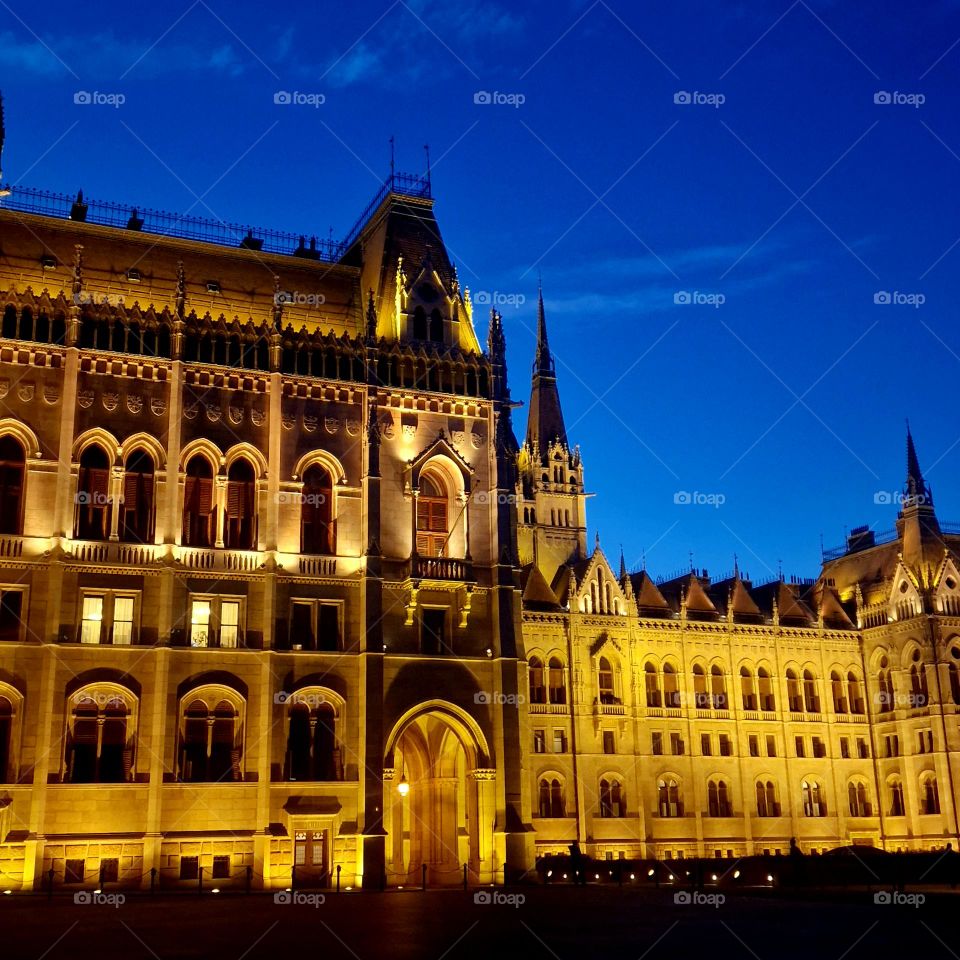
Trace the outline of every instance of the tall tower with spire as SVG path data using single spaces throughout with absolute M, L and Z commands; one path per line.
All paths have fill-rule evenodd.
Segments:
M 521 564 L 536 563 L 547 582 L 552 584 L 562 567 L 586 556 L 586 522 L 582 464 L 578 447 L 570 450 L 559 396 L 554 359 L 549 345 L 542 289 L 538 296 L 537 321 L 537 346 L 533 367 L 526 436 L 518 454 L 518 550 Z
M 942 533 L 934 508 L 931 489 L 923 477 L 912 434 L 908 424 L 906 451 L 906 479 L 903 494 L 902 507 L 898 517 L 897 530 L 902 543 L 903 562 L 917 577 L 921 583 L 929 583 L 943 556 L 944 544 Z

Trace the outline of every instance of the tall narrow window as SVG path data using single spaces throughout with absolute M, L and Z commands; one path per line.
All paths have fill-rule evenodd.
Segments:
M 109 457 L 102 447 L 95 444 L 86 448 L 81 456 L 78 477 L 76 504 L 75 538 L 87 540 L 107 540 L 110 534 Z
M 24 448 L 14 437 L 7 435 L 0 438 L 0 534 L 12 534 L 17 535 L 22 533 L 24 480 L 25 472 L 25 455 Z
M 336 554 L 335 525 L 333 515 L 333 487 L 330 475 L 323 467 L 314 464 L 304 472 L 301 506 L 301 552 L 308 554 Z
M 448 537 L 448 502 L 443 482 L 436 476 L 429 474 L 423 474 L 420 479 L 419 494 L 417 498 L 417 553 L 422 556 L 440 556 L 446 554 L 446 544 Z
M 444 320 L 438 308 L 431 311 L 429 323 L 429 339 L 433 342 L 442 343 L 444 340 Z
M 661 706 L 661 693 L 656 668 L 653 663 L 647 662 L 644 667 L 646 698 L 647 707 L 658 708 Z
M 414 311 L 413 320 L 413 335 L 414 339 L 423 340 L 427 340 L 427 319 L 425 311 L 422 306 L 417 306 Z
M 228 782 L 242 779 L 239 766 L 238 727 L 237 712 L 231 703 L 222 699 L 211 712 L 203 700 L 195 699 L 187 707 L 183 715 L 180 760 L 180 779 L 187 782 Z
M 128 596 L 115 596 L 113 606 L 113 620 L 112 641 L 113 645 L 130 645 L 133 641 L 134 611 L 135 598 Z
M 905 812 L 903 789 L 901 781 L 894 781 L 891 785 L 891 803 L 890 816 L 904 816 Z
M 772 683 L 772 679 L 767 669 L 760 667 L 757 672 L 760 704 L 760 709 L 764 711 L 771 712 L 775 710 L 775 700 Z
M 679 680 L 675 667 L 669 663 L 663 665 L 664 700 L 666 708 L 676 709 L 681 706 L 681 696 L 679 688 Z
M 207 600 L 193 600 L 191 604 L 191 647 L 205 647 L 210 646 L 211 601 Z
M 786 673 L 787 681 L 787 688 L 789 711 L 797 713 L 803 713 L 803 701 L 800 684 L 796 672 L 791 669 Z
M 533 657 L 529 662 L 529 688 L 530 702 L 536 704 L 542 704 L 546 702 L 546 690 L 544 682 L 544 671 L 542 662 L 539 658 Z
M 743 709 L 753 711 L 757 710 L 757 701 L 753 676 L 748 668 L 745 666 L 740 669 L 742 699 Z
M 213 472 L 209 461 L 201 455 L 196 455 L 187 463 L 184 499 L 182 539 L 183 545 L 195 547 L 209 547 L 213 545 L 215 526 L 213 492 Z
M 694 696 L 696 709 L 705 709 L 709 707 L 710 701 L 707 689 L 707 680 L 703 665 L 697 664 L 693 668 Z
M 152 541 L 154 528 L 154 461 L 145 451 L 137 450 L 128 457 L 125 466 L 121 520 L 120 539 L 125 542 L 136 543 L 148 543 Z
M 9 783 L 13 778 L 12 774 L 13 738 L 13 705 L 8 697 L 0 696 L 0 783 Z
M 223 600 L 220 604 L 220 626 L 219 645 L 224 648 L 235 648 L 239 646 L 240 602 Z
M 932 776 L 925 778 L 921 785 L 921 813 L 927 815 L 936 814 L 940 814 L 940 804 L 937 780 Z
M 803 686 L 804 706 L 807 713 L 820 713 L 820 704 L 819 697 L 817 693 L 816 682 L 814 675 L 810 670 L 805 670 L 803 674 Z
M 25 590 L 21 588 L 11 589 L 5 586 L 0 588 L 0 641 L 16 641 L 20 639 L 23 633 L 24 623 L 23 619 Z
M 250 550 L 256 547 L 255 476 L 252 465 L 245 458 L 239 458 L 229 467 L 226 494 L 226 506 L 224 530 L 224 543 L 227 548 L 233 549 Z
M 421 618 L 421 652 L 425 654 L 436 655 L 446 652 L 446 608 L 423 608 Z
M 848 701 L 850 712 L 854 714 L 864 714 L 864 703 L 862 689 L 860 681 L 851 670 L 847 676 Z
M 548 666 L 549 698 L 549 702 L 553 704 L 566 704 L 565 672 L 562 661 L 557 657 L 551 657 Z
M 128 750 L 128 725 L 129 709 L 121 696 L 100 697 L 97 701 L 92 696 L 79 698 L 69 715 L 66 748 L 66 781 L 72 783 L 119 783 L 128 779 L 132 759 Z
M 714 710 L 723 710 L 727 709 L 727 697 L 725 683 L 725 678 L 722 670 L 718 665 L 714 665 L 711 669 L 711 702 Z
M 606 657 L 600 657 L 598 664 L 598 679 L 599 703 L 604 704 L 613 704 L 617 703 L 617 698 L 615 694 L 614 675 L 610 663 Z
M 831 689 L 833 701 L 834 712 L 838 714 L 847 714 L 847 703 L 844 684 L 840 674 L 836 671 L 831 671 Z
M 103 595 L 85 595 L 82 600 L 82 613 L 80 637 L 80 642 L 86 644 L 100 644 L 102 635 L 104 599 Z

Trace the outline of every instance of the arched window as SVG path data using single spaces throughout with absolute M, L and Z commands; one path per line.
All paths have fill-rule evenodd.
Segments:
M 414 311 L 413 318 L 413 335 L 414 339 L 423 340 L 427 340 L 427 320 L 425 311 L 422 306 L 417 306 Z
M 820 713 L 820 704 L 819 697 L 817 693 L 816 680 L 812 672 L 808 669 L 803 671 L 803 686 L 804 706 L 807 713 Z
M 442 343 L 444 340 L 444 324 L 443 317 L 438 309 L 434 309 L 430 314 L 429 327 L 429 339 L 433 342 Z
M 842 677 L 838 671 L 832 670 L 830 677 L 830 686 L 833 704 L 833 709 L 836 714 L 847 714 L 847 710 L 846 689 Z
M 125 464 L 123 494 L 120 516 L 121 520 L 120 539 L 125 542 L 134 543 L 148 543 L 153 540 L 154 528 L 154 473 L 155 467 L 152 457 L 144 451 L 137 449 L 128 457 Z
M 234 705 L 226 699 L 220 700 L 211 710 L 204 700 L 198 697 L 191 700 L 183 711 L 181 722 L 180 779 L 185 782 L 225 782 L 242 780 L 240 765 L 241 743 L 240 718 Z
M 613 670 L 610 663 L 606 657 L 601 657 L 598 662 L 598 680 L 599 704 L 614 704 L 618 702 L 615 691 Z
M 866 786 L 863 782 L 857 783 L 851 782 L 848 786 L 848 803 L 850 816 L 855 817 L 866 817 L 871 816 L 871 808 L 867 796 Z
M 670 818 L 683 816 L 683 808 L 679 785 L 675 779 L 671 778 L 657 780 L 658 798 L 658 808 L 660 816 Z
M 657 708 L 662 707 L 661 694 L 657 672 L 655 665 L 651 662 L 647 662 L 644 669 L 645 677 L 646 703 L 648 707 Z
M 792 669 L 788 669 L 786 676 L 787 680 L 787 688 L 789 711 L 799 713 L 803 712 L 803 701 L 800 684 L 796 672 Z
M 183 516 L 182 541 L 184 545 L 194 547 L 209 547 L 213 545 L 215 528 L 213 490 L 213 471 L 210 463 L 204 456 L 197 454 L 191 458 L 186 467 Z
M 546 702 L 546 689 L 544 681 L 544 675 L 543 662 L 538 658 L 534 657 L 529 660 L 529 688 L 530 702 L 536 704 L 542 704 Z
M 757 813 L 759 817 L 775 817 L 780 815 L 779 804 L 776 797 L 776 789 L 774 783 L 769 780 L 765 782 L 759 780 L 756 785 Z
M 769 712 L 773 712 L 776 708 L 772 680 L 768 670 L 764 667 L 760 667 L 757 674 L 758 678 L 758 682 L 760 705 L 761 710 Z
M 804 780 L 801 786 L 803 814 L 807 817 L 826 817 L 826 804 L 820 784 L 815 781 Z
M 549 661 L 548 670 L 549 702 L 552 704 L 566 704 L 565 672 L 561 661 L 558 657 L 551 657 Z
M 675 667 L 670 663 L 665 663 L 663 667 L 664 699 L 666 707 L 674 709 L 680 708 L 681 704 L 681 695 L 679 687 L 679 678 Z
M 720 666 L 715 664 L 711 669 L 711 703 L 714 710 L 723 710 L 727 709 L 727 698 L 724 674 Z
M 926 706 L 929 700 L 925 665 L 922 660 L 919 650 L 915 650 L 912 655 L 912 662 L 910 670 L 911 690 L 911 707 L 918 708 Z
M 449 533 L 448 522 L 448 500 L 446 486 L 441 478 L 433 472 L 421 474 L 416 506 L 417 552 L 420 556 L 433 557 L 446 555 L 447 542 Z
M 898 780 L 894 780 L 890 785 L 891 802 L 890 809 L 890 816 L 905 816 L 905 809 L 903 787 L 902 783 Z
M 954 704 L 960 705 L 960 668 L 956 662 L 953 661 L 948 663 L 948 674 L 951 697 Z M 951 654 L 956 657 L 959 652 L 957 648 L 951 648 Z
M 335 522 L 333 512 L 333 484 L 329 472 L 317 463 L 307 469 L 303 476 L 303 486 L 301 502 L 301 552 L 307 554 L 336 554 Z
M 699 664 L 695 664 L 693 668 L 694 692 L 695 705 L 697 709 L 705 709 L 709 707 L 710 701 L 707 691 L 707 681 L 705 672 L 703 666 Z
M 861 682 L 851 670 L 847 676 L 847 685 L 849 709 L 852 714 L 862 715 L 864 712 L 864 702 Z
M 708 785 L 708 812 L 710 817 L 728 817 L 732 815 L 728 786 L 724 780 L 709 780 Z
M 289 711 L 289 722 L 286 761 L 287 779 L 294 781 L 338 781 L 343 779 L 341 751 L 336 738 L 336 713 L 332 704 L 323 701 L 314 696 L 305 696 L 294 698 Z
M 109 539 L 111 520 L 109 489 L 110 467 L 109 457 L 103 448 L 96 444 L 92 444 L 83 451 L 80 459 L 76 505 L 75 538 L 86 540 L 104 540 Z
M 938 785 L 936 777 L 932 775 L 927 775 L 921 781 L 921 813 L 925 815 L 939 814 L 941 812 Z
M 13 741 L 14 731 L 14 710 L 12 702 L 8 697 L 0 695 L 0 783 L 4 784 L 14 782 L 15 778 L 13 761 L 14 745 Z
M 894 694 L 892 681 L 889 670 L 887 657 L 883 656 L 880 660 L 878 674 L 878 712 L 884 713 L 892 711 L 894 707 Z
M 223 537 L 225 547 L 232 549 L 251 550 L 256 548 L 255 472 L 249 461 L 242 457 L 234 461 L 229 468 L 226 489 L 226 507 Z
M 758 703 L 754 685 L 754 679 L 752 674 L 746 666 L 742 666 L 740 671 L 741 683 L 742 705 L 744 710 L 753 711 L 758 710 Z
M 562 785 L 558 778 L 541 778 L 539 785 L 539 809 L 541 817 L 564 817 L 564 801 Z
M 20 442 L 13 436 L 5 435 L 0 440 L 0 534 L 10 534 L 17 535 L 22 534 L 24 481 L 25 477 L 25 451 Z
M 103 689 L 81 691 L 73 697 L 67 718 L 67 732 L 65 744 L 65 783 L 120 783 L 132 779 L 133 755 L 133 743 L 132 702 L 119 693 Z
M 623 807 L 622 786 L 620 782 L 613 778 L 603 778 L 600 782 L 600 816 L 606 818 L 623 816 Z

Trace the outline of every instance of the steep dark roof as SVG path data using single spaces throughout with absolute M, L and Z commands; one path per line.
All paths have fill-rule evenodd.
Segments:
M 538 318 L 537 347 L 533 370 L 526 439 L 530 446 L 538 445 L 541 457 L 545 457 L 548 446 L 552 441 L 558 441 L 566 447 L 567 439 L 558 390 L 554 362 L 548 342 L 542 291 L 538 301 Z

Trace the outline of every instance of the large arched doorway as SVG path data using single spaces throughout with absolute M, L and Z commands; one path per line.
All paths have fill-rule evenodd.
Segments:
M 480 733 L 458 716 L 439 707 L 427 708 L 399 722 L 392 739 L 393 780 L 386 783 L 387 881 L 397 885 L 420 885 L 424 865 L 429 886 L 461 884 L 465 864 L 470 882 L 489 882 L 496 868 L 493 862 L 494 792 L 493 771 L 486 768 L 486 750 Z

